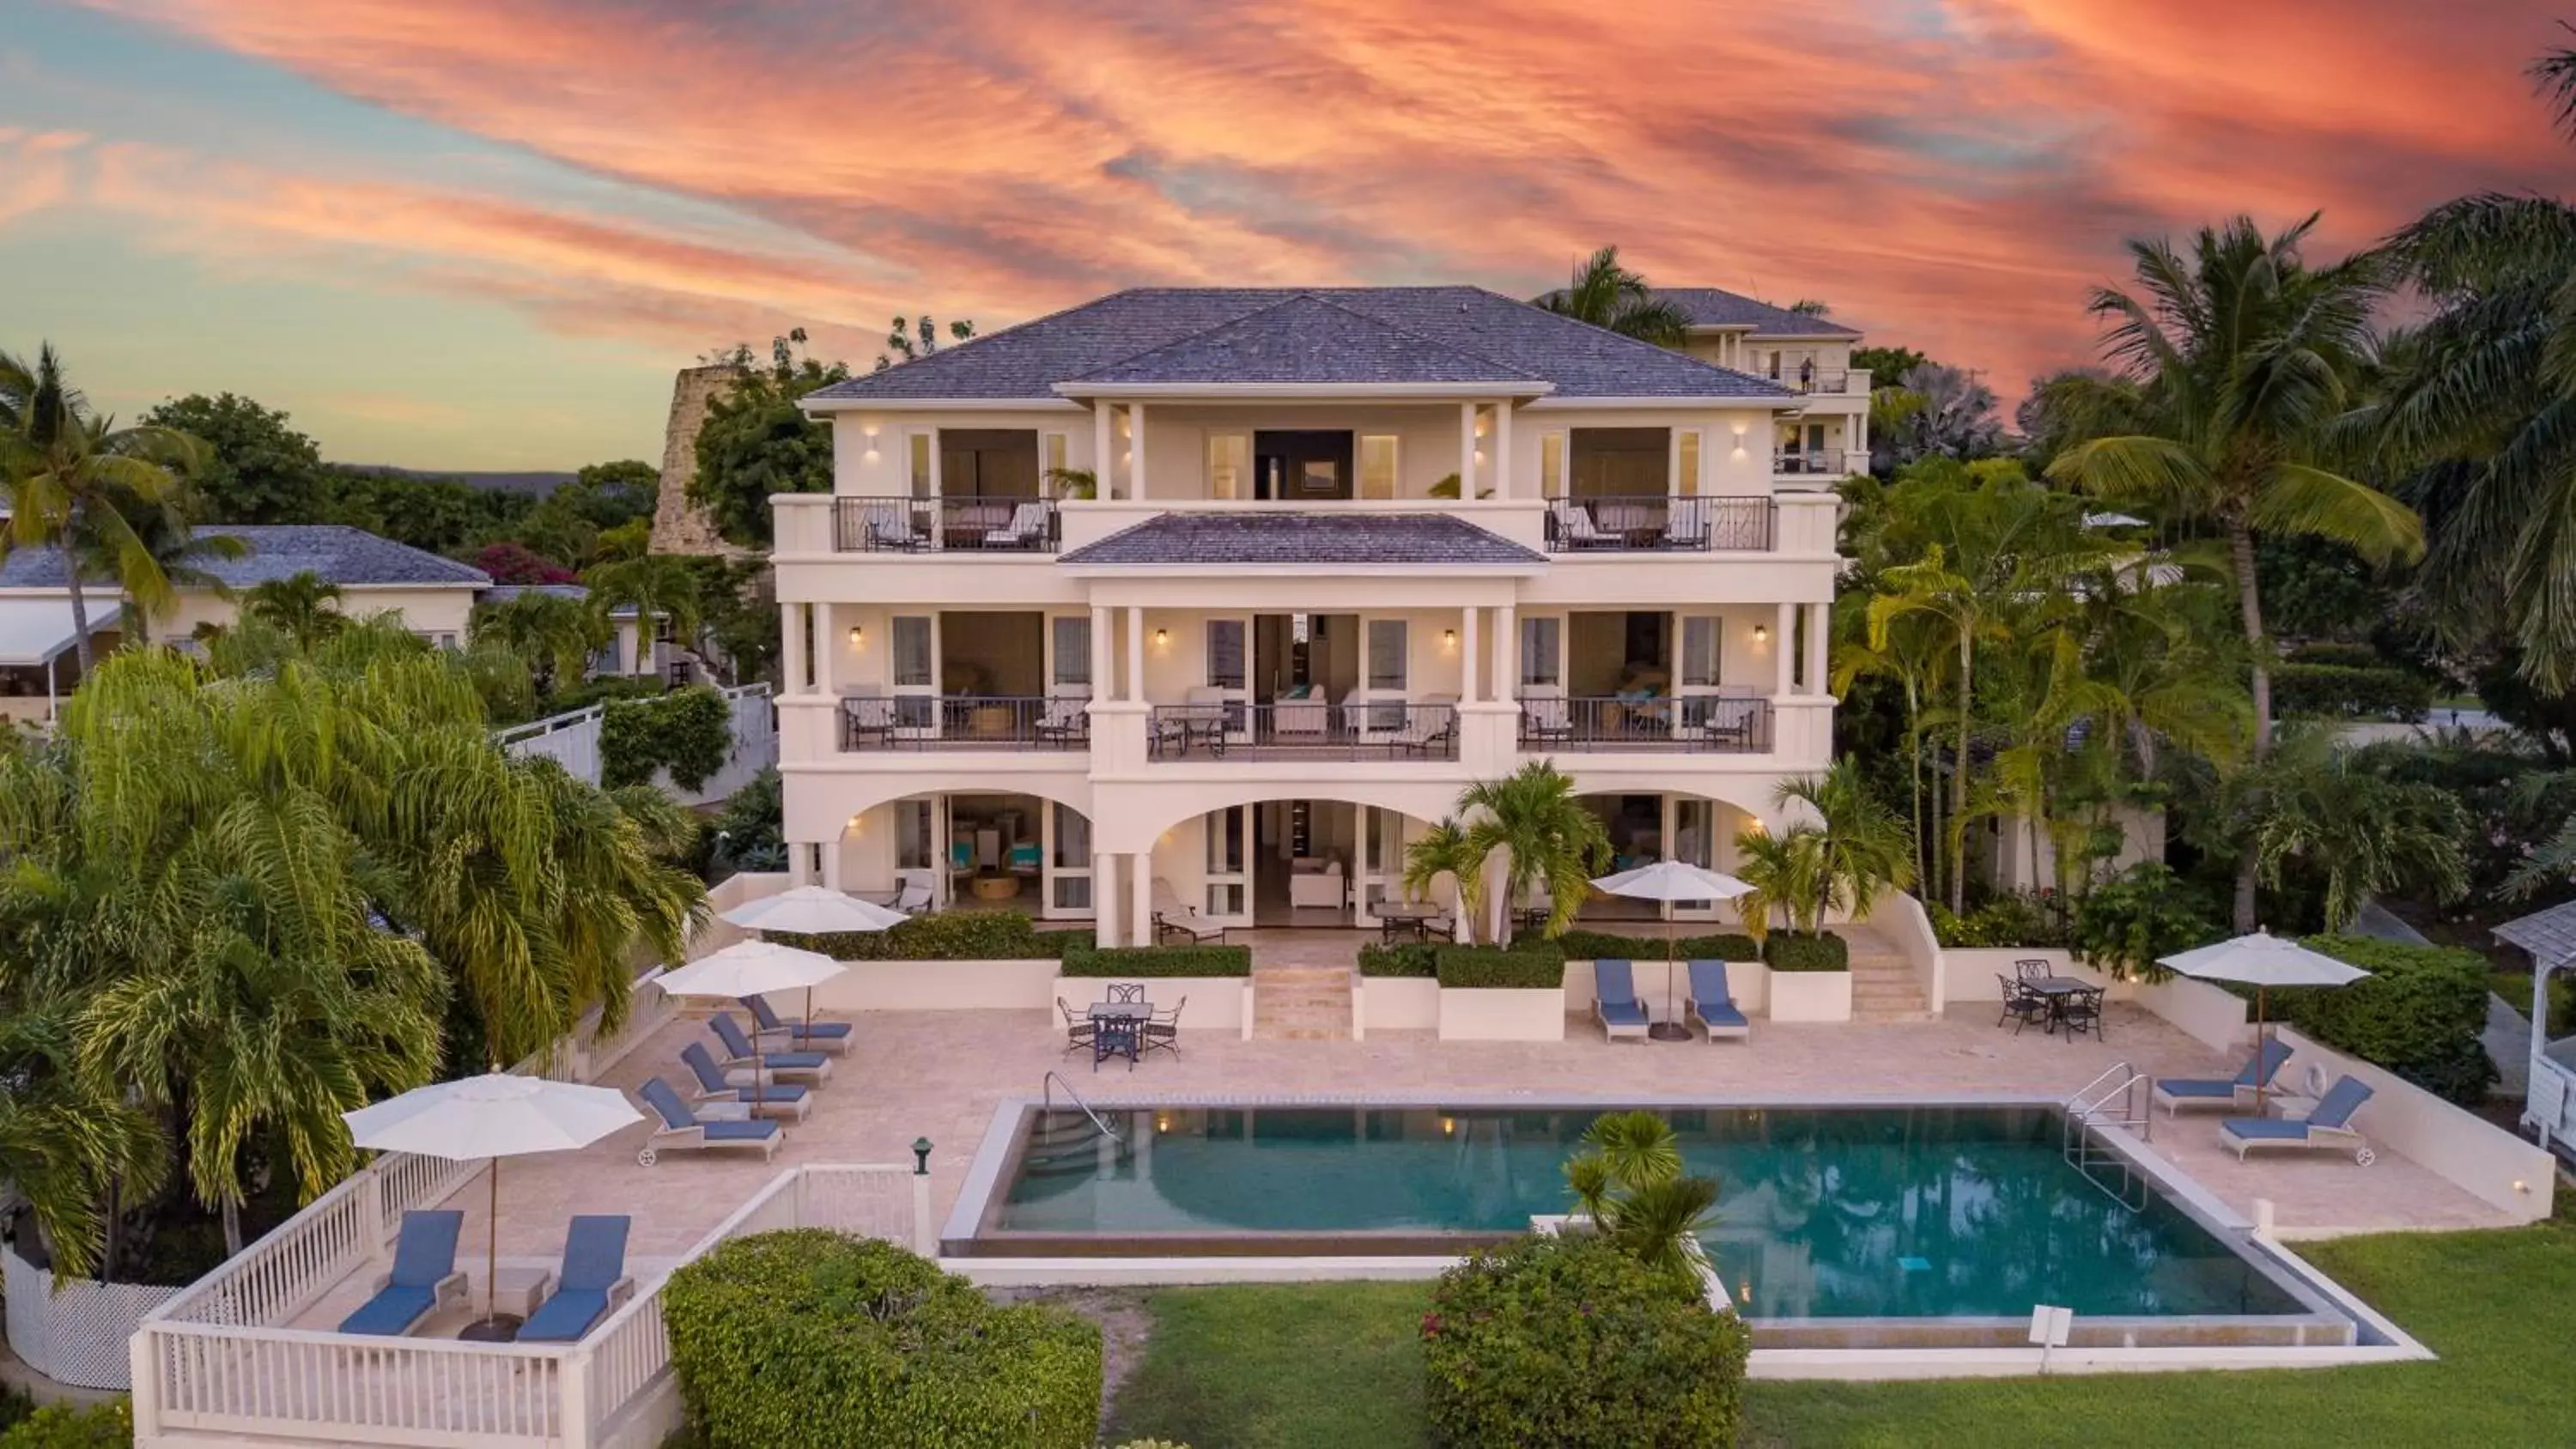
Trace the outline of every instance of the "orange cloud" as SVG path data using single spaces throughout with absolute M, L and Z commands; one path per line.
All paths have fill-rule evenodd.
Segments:
M 481 197 L 463 202 L 388 186 L 274 178 L 249 206 L 282 205 L 278 232 L 307 244 L 419 255 L 442 283 L 486 287 L 569 327 L 619 326 L 697 342 L 716 324 L 847 323 L 926 305 L 996 325 L 1124 284 L 1471 279 L 1522 292 L 1552 283 L 1572 256 L 1613 239 L 1654 279 L 1824 299 L 1875 334 L 1994 371 L 2001 387 L 2090 351 L 2083 288 L 2120 273 L 2119 239 L 2248 210 L 2276 222 L 2323 207 L 2330 244 L 2359 245 L 2430 202 L 2471 187 L 2553 185 L 2568 165 L 2519 71 L 2549 39 L 2550 0 L 2488 0 L 2475 7 L 2364 0 L 2329 6 L 2204 0 L 1860 0 L 1786 8 L 1648 0 L 1611 10 L 1570 0 L 1321 0 L 1288 9 L 1233 1 L 750 7 L 559 0 L 91 0 L 293 71 L 352 96 L 649 188 L 719 204 L 813 240 L 804 256 Z M 219 226 L 262 230 L 236 209 Z

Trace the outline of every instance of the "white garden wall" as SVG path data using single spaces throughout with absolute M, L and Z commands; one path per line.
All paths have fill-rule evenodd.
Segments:
M 1434 977 L 1361 977 L 1352 994 L 1353 1040 L 1365 1040 L 1370 1031 L 1437 1031 L 1440 1025 L 1442 992 Z
M 1852 1019 L 1852 975 L 1847 971 L 1769 972 L 1767 1017 L 1776 1022 L 1843 1022 Z
M 1438 1027 L 1441 1040 L 1555 1041 L 1564 1039 L 1567 1018 L 1565 992 L 1560 988 L 1440 988 Z
M 2374 1094 L 2355 1114 L 2353 1123 L 2374 1146 L 2406 1157 L 2526 1223 L 2546 1219 L 2552 1214 L 2556 1162 L 2548 1151 L 2479 1118 L 2381 1068 L 2311 1040 L 2292 1028 L 2276 1028 L 2279 1040 L 2293 1051 L 2278 1081 L 2303 1091 L 2313 1063 L 2327 1082 L 2348 1074 L 2372 1088 Z

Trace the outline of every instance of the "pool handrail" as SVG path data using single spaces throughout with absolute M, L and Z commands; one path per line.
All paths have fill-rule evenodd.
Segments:
M 1101 1134 L 1115 1141 L 1124 1141 L 1057 1071 L 1049 1070 L 1042 1079 L 1042 1112 L 1051 1113 L 1051 1094 L 1054 1087 L 1060 1084 L 1066 1090 L 1068 1097 L 1084 1114 Z

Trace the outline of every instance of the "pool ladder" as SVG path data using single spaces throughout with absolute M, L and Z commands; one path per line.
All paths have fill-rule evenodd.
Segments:
M 1062 1086 L 1073 1104 L 1080 1109 L 1100 1135 L 1122 1143 L 1124 1139 L 1111 1127 L 1100 1116 L 1058 1072 L 1049 1070 L 1042 1081 L 1042 1114 L 1051 1115 L 1052 1107 L 1051 1093 L 1054 1087 Z
M 2126 1153 L 2108 1139 L 2110 1128 L 2126 1128 L 2145 1141 L 2151 1135 L 2152 1079 L 2124 1060 L 2106 1070 L 2067 1099 L 2062 1139 L 2062 1156 L 2087 1179 L 2132 1213 L 2142 1211 L 2151 1199 L 2152 1184 Z

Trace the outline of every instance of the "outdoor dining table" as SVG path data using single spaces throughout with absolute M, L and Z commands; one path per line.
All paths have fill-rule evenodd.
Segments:
M 2018 984 L 2033 993 L 2047 998 L 2049 1006 L 2049 1021 L 2045 1029 L 2051 1031 L 2062 1022 L 2064 1003 L 2075 995 L 2098 989 L 2094 984 L 2081 978 L 2051 977 L 2023 978 Z
M 1147 1002 L 1103 1002 L 1091 1003 L 1087 1011 L 1094 1028 L 1095 1072 L 1100 1061 L 1115 1055 L 1126 1055 L 1132 1069 L 1140 1057 L 1143 1026 L 1152 1016 L 1154 1008 Z
M 1176 743 L 1179 753 L 1188 754 L 1194 746 L 1202 746 L 1213 754 L 1223 754 L 1227 740 L 1228 714 L 1224 705 L 1188 705 L 1163 708 L 1157 711 L 1155 726 L 1159 739 Z
M 1428 924 L 1438 913 L 1438 907 L 1425 904 L 1386 903 L 1375 906 L 1373 912 L 1381 922 L 1382 936 L 1386 944 L 1393 944 L 1401 934 L 1409 933 L 1415 941 L 1428 941 Z

